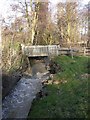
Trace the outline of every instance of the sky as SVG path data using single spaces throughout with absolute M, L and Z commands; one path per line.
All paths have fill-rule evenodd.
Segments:
M 5 17 L 5 19 L 8 15 L 12 14 L 12 10 L 10 8 L 10 4 L 14 2 L 12 1 L 16 1 L 14 0 L 0 0 L 0 17 Z M 63 0 L 50 0 L 50 2 L 54 5 L 61 1 L 65 1 Z M 83 4 L 87 4 L 90 0 L 81 0 Z M 69 1 L 73 1 L 75 0 L 71 0 Z M 44 1 L 45 1 L 46 0 L 44 0 Z

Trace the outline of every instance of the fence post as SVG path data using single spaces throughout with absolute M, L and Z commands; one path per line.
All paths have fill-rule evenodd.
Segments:
M 59 55 L 60 45 L 57 45 L 57 55 Z
M 86 56 L 86 48 L 84 46 L 84 56 Z
M 73 52 L 71 46 L 70 47 L 70 53 L 73 60 Z

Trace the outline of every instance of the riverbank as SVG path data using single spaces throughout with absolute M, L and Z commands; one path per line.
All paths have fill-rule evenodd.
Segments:
M 21 72 L 15 72 L 11 74 L 9 74 L 3 73 L 2 76 L 2 99 L 4 99 L 9 93 L 17 83 L 21 78 L 23 76 Z
M 55 58 L 54 61 L 61 66 L 62 70 L 55 74 L 53 78 L 53 82 L 48 82 L 48 83 L 45 88 L 47 92 L 48 95 L 47 96 L 39 97 L 39 99 L 34 100 L 30 111 L 28 116 L 28 120 L 32 118 L 88 118 L 88 82 L 90 74 L 90 62 L 89 64 L 90 58 L 86 57 L 75 57 L 72 59 L 71 57 L 65 56 L 59 56 Z

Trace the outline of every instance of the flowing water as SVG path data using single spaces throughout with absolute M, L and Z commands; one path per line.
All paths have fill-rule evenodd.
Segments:
M 30 110 L 33 99 L 35 99 L 36 95 L 42 88 L 42 80 L 48 79 L 49 75 L 48 71 L 45 69 L 45 65 L 41 63 L 40 64 L 34 65 L 32 69 L 33 69 L 33 76 L 30 78 L 23 78 L 25 77 L 21 78 L 21 79 L 13 89 L 8 96 L 7 95 L 3 101 L 2 106 L 2 118 L 27 118 L 29 110 Z

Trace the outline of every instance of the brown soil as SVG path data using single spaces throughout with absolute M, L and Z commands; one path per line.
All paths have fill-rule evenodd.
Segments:
M 19 79 L 20 81 L 20 79 L 22 75 L 19 73 L 14 73 L 10 75 L 6 74 L 2 74 L 2 99 L 4 99 L 6 95 L 8 95 L 11 90 L 16 84 Z

